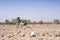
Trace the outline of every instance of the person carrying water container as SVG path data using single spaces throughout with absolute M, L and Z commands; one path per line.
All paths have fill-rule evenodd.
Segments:
M 21 18 L 17 17 L 16 21 L 17 23 L 17 27 L 16 25 L 17 29 L 20 23 L 20 19 Z

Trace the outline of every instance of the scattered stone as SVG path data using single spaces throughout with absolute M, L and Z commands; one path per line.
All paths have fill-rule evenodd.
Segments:
M 50 34 L 48 32 L 45 34 Z
M 13 37 L 12 33 L 11 35 L 8 35 L 8 39 L 9 38 Z
M 56 34 L 56 37 L 60 37 L 60 34 Z
M 35 31 L 32 31 L 30 35 L 32 37 L 36 37 L 36 35 Z
M 45 34 L 42 34 L 42 36 L 45 36 Z
M 1 37 L 4 37 L 4 35 L 1 35 Z
M 6 39 L 2 39 L 0 40 L 4 40 Z
M 43 38 L 39 38 L 38 40 L 43 40 Z
M 16 25 L 16 28 L 18 28 L 18 25 Z
M 24 26 L 24 30 L 25 30 L 31 27 L 27 26 Z
M 20 30 L 17 34 L 21 33 L 21 32 Z
M 25 36 L 25 33 L 19 33 L 20 38 L 21 37 Z

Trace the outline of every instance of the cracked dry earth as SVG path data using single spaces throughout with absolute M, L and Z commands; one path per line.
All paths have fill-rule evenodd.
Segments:
M 60 24 L 45 24 L 39 25 L 41 24 L 34 24 L 36 25 L 32 24 L 31 24 L 24 26 L 20 26 L 17 28 L 16 29 L 16 25 L 0 25 L 0 40 L 60 40 Z M 35 36 L 31 36 L 30 34 L 32 34 L 30 33 L 34 31 L 35 32 Z

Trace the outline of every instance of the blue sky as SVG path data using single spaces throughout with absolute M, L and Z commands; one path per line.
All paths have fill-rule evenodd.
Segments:
M 9 20 L 13 19 L 17 17 L 21 17 L 23 19 L 27 19 L 39 21 L 39 20 L 48 21 L 52 21 L 54 19 L 60 19 L 60 0 L 0 0 L 0 21 L 4 21 L 5 19 L 9 19 Z

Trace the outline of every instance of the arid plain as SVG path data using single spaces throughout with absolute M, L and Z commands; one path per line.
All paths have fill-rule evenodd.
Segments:
M 16 25 L 0 25 L 0 40 L 60 40 L 60 24 L 29 24 L 25 26 L 21 26 L 21 24 L 17 29 Z M 30 37 L 32 36 L 31 35 L 30 36 L 31 32 L 35 31 L 33 32 L 35 32 L 35 36 Z M 22 36 L 22 34 L 23 34 L 23 35 Z

